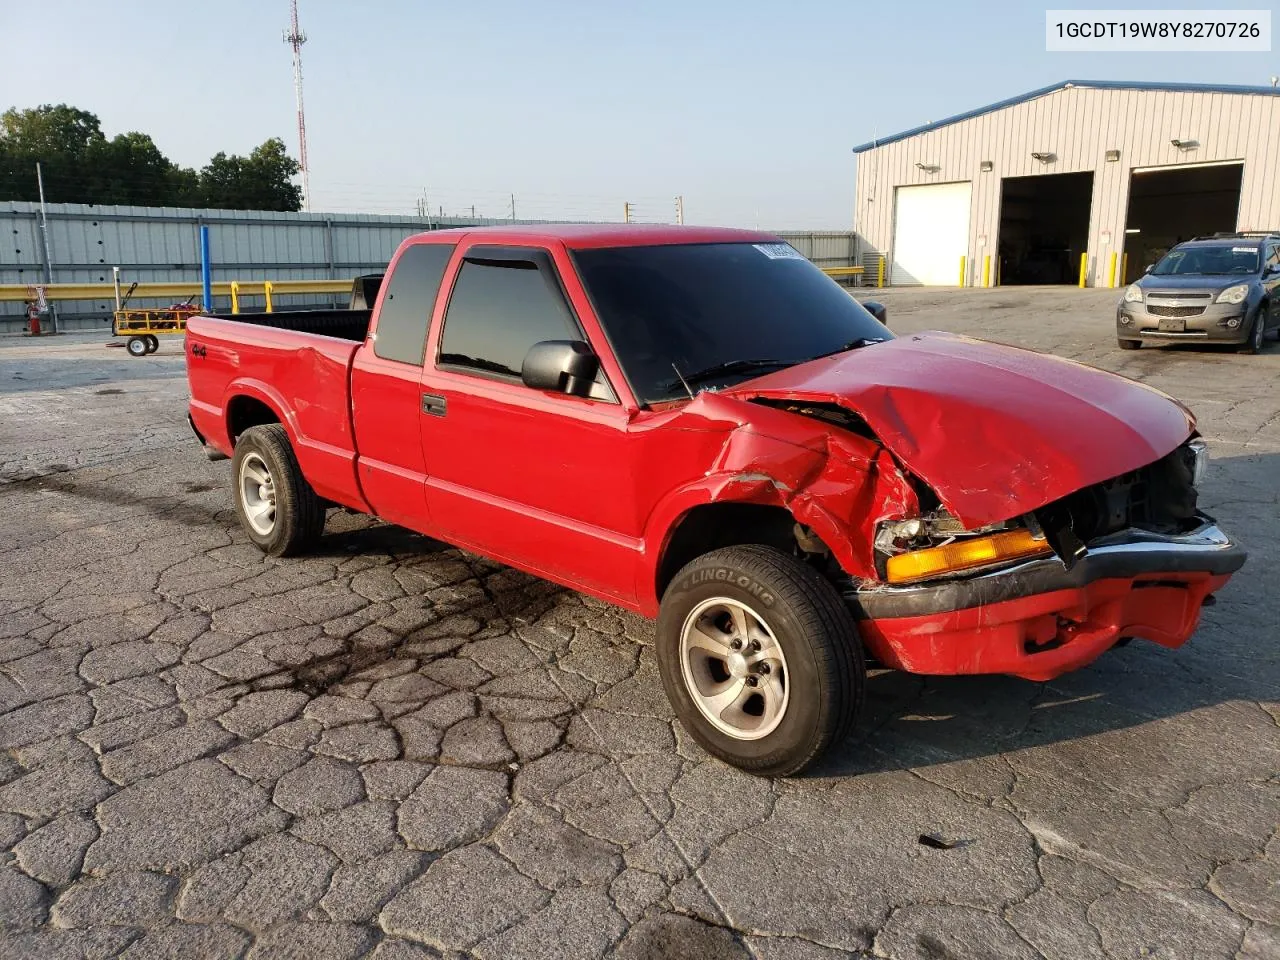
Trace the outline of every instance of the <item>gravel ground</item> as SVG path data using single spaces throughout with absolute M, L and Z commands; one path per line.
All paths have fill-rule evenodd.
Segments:
M 1280 484 L 1280 346 L 1254 358 L 1188 347 L 1120 353 L 1111 321 L 1114 290 L 879 291 L 897 331 L 941 328 L 1042 349 L 1116 371 L 1176 394 L 1196 411 L 1215 458 L 1201 501 L 1252 554 L 1182 651 L 1137 642 L 1055 682 L 874 675 L 862 724 L 812 776 L 776 781 L 753 779 L 706 757 L 673 721 L 656 677 L 649 622 L 399 529 L 336 513 L 317 556 L 287 560 L 264 559 L 235 524 L 227 463 L 208 464 L 187 436 L 182 356 L 172 340 L 156 356 L 135 360 L 90 338 L 0 339 L 0 932 L 2 957 L 477 957 L 486 960 L 581 957 L 808 960 L 867 955 L 906 958 L 1280 958 L 1280 687 L 1277 488 Z M 920 843 L 926 833 L 945 838 L 947 850 Z

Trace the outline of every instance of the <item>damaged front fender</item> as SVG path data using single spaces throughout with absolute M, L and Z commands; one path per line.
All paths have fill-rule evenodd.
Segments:
M 743 503 L 784 508 L 819 537 L 845 572 L 858 579 L 876 579 L 873 544 L 877 526 L 884 520 L 916 515 L 920 509 L 915 490 L 890 453 L 875 441 L 782 410 L 706 392 L 663 417 L 662 430 L 686 430 L 700 441 L 707 466 L 702 476 L 675 489 L 658 503 L 646 525 L 647 576 L 651 576 L 682 517 L 698 506 L 717 503 Z M 653 594 L 652 582 L 638 593 L 643 597 Z

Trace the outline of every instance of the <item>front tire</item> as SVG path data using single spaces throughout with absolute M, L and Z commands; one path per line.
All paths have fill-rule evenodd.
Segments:
M 864 699 L 865 669 L 857 628 L 850 611 L 832 584 L 802 561 L 771 547 L 747 545 L 719 549 L 695 559 L 677 574 L 664 594 L 657 624 L 657 654 L 665 691 L 684 727 L 705 750 L 732 765 L 761 776 L 788 776 L 802 771 L 849 732 Z
M 269 556 L 284 556 L 300 554 L 312 548 L 324 530 L 325 512 L 321 501 L 302 473 L 284 427 L 278 423 L 249 428 L 239 438 L 235 447 L 232 466 L 237 515 L 251 540 Z
M 1121 349 L 1126 350 L 1136 350 L 1141 348 L 1142 344 L 1141 340 L 1123 339 L 1118 339 L 1118 344 Z
M 1239 353 L 1249 355 L 1257 354 L 1262 351 L 1265 338 L 1266 322 L 1266 309 L 1264 304 L 1256 313 L 1248 341 L 1238 349 Z

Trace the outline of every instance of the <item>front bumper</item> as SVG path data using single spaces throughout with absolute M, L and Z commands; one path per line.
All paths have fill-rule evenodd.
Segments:
M 1253 304 L 1248 299 L 1240 304 L 1208 303 L 1201 314 L 1181 317 L 1167 317 L 1151 311 L 1159 307 L 1142 302 L 1123 303 L 1117 308 L 1116 329 L 1118 338 L 1156 342 L 1199 342 L 1240 344 L 1247 340 L 1251 331 L 1249 320 L 1253 314 Z
M 995 571 L 947 581 L 898 587 L 880 585 L 851 591 L 845 596 L 860 621 L 861 636 L 870 653 L 886 666 L 921 674 L 1007 674 L 1044 681 L 1091 662 L 1123 637 L 1142 637 L 1172 648 L 1182 645 L 1195 629 L 1205 597 L 1220 589 L 1245 562 L 1246 552 L 1226 536 L 1211 518 L 1201 515 L 1201 525 L 1190 533 L 1168 536 L 1133 529 L 1091 542 L 1088 554 L 1068 570 L 1057 557 L 1039 558 Z

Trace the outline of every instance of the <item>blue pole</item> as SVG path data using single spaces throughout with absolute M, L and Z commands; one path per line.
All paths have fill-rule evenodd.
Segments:
M 203 305 L 205 313 L 212 314 L 213 310 L 211 283 L 211 263 L 208 225 L 200 225 L 200 236 L 201 273 L 203 292 Z

